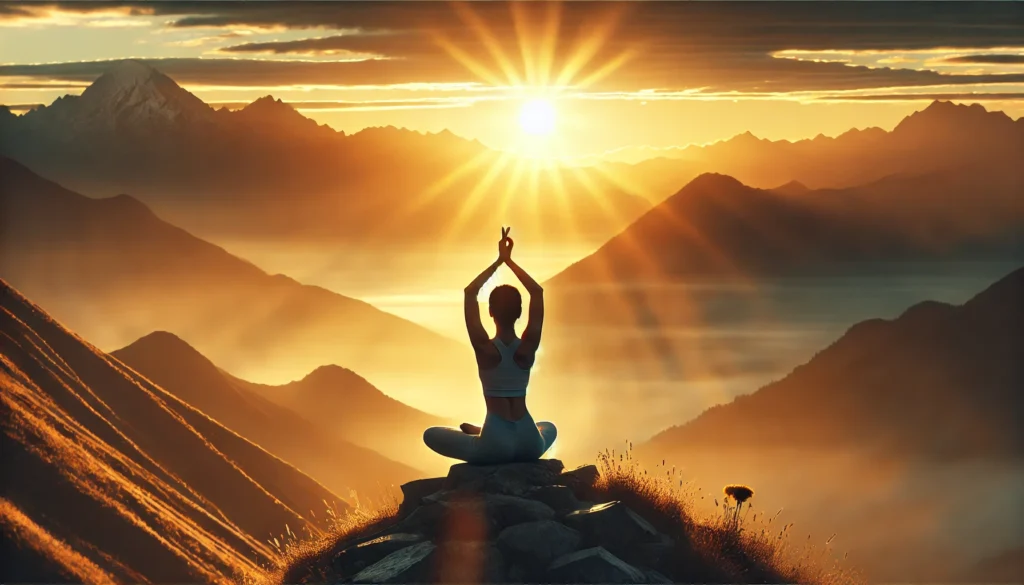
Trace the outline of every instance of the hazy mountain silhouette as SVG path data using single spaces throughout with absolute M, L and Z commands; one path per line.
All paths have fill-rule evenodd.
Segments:
M 375 418 L 385 419 L 386 413 L 360 411 L 360 404 L 338 403 L 333 425 L 315 424 L 293 411 L 269 400 L 223 372 L 186 342 L 167 332 L 154 332 L 111 354 L 136 371 L 222 424 L 321 482 L 335 493 L 348 497 L 352 489 L 362 497 L 378 497 L 419 476 L 416 470 L 388 459 L 377 452 L 339 438 L 345 434 L 333 432 L 335 426 L 346 424 L 344 418 L 366 417 L 368 427 Z M 343 417 L 337 417 L 339 411 L 345 413 Z
M 664 431 L 639 446 L 634 454 L 640 461 L 678 466 L 682 478 L 704 488 L 701 504 L 713 512 L 714 487 L 740 479 L 755 487 L 761 512 L 747 520 L 756 531 L 781 508 L 773 530 L 791 522 L 790 530 L 810 544 L 836 537 L 828 548 L 861 570 L 868 582 L 999 582 L 1019 574 L 1007 570 L 1020 543 L 1020 486 L 1024 478 L 1024 434 L 1019 423 L 1024 413 L 1021 390 L 1024 386 L 1024 268 L 1019 268 L 960 306 L 921 302 L 891 321 L 872 319 L 853 326 L 841 338 L 783 378 L 725 404 L 709 408 L 693 420 Z
M 1024 218 L 1024 200 L 1019 196 L 1024 185 L 1024 172 L 1017 164 L 1012 177 L 999 181 L 989 176 L 987 186 L 976 185 L 977 177 L 954 171 L 915 176 L 897 175 L 858 187 L 810 191 L 755 189 L 725 175 L 703 174 L 647 213 L 595 252 L 551 279 L 550 284 L 629 281 L 696 276 L 737 277 L 856 272 L 859 265 L 938 259 L 973 258 L 1012 260 L 1024 259 L 1024 241 L 1020 236 Z
M 447 420 L 422 412 L 384 394 L 365 379 L 351 370 L 335 365 L 320 367 L 299 380 L 278 386 L 257 384 L 234 378 L 236 384 L 299 414 L 325 433 L 339 437 L 343 440 L 372 449 L 391 458 L 418 468 L 424 461 L 436 458 L 422 443 L 422 431 L 429 426 L 456 425 L 459 421 Z
M 804 184 L 794 180 L 774 188 L 770 190 L 787 195 L 805 195 L 810 189 Z
M 712 172 L 731 175 L 746 184 L 762 188 L 769 188 L 796 180 L 813 189 L 849 187 L 871 182 L 896 174 L 915 175 L 960 168 L 976 168 L 976 187 L 987 186 L 989 172 L 999 174 L 1016 166 L 1015 162 L 1024 156 L 1024 124 L 999 111 L 988 112 L 981 104 L 959 105 L 944 101 L 935 101 L 925 108 L 906 117 L 890 132 L 878 128 L 852 129 L 836 137 L 819 136 L 797 141 L 758 139 L 749 132 L 707 145 L 664 150 L 655 158 L 632 165 L 604 162 L 604 168 L 626 180 L 646 187 L 647 192 L 670 194 L 676 188 L 703 173 Z
M 798 448 L 858 447 L 889 455 L 919 458 L 1007 457 L 1024 460 L 1024 429 L 1018 424 L 1024 415 L 1024 361 L 1024 268 L 1020 268 L 959 307 L 931 301 L 913 306 L 893 321 L 871 320 L 852 326 L 844 336 L 783 379 L 728 404 L 712 407 L 689 423 L 664 431 L 649 441 L 649 448 L 660 453 L 693 447 Z
M 324 519 L 325 505 L 336 497 L 320 484 L 129 369 L 72 333 L 4 282 L 0 280 L 0 401 L 2 412 L 2 472 L 0 476 L 0 520 L 4 534 L 0 575 L 4 581 L 171 582 L 232 583 L 273 558 L 267 536 L 316 529 L 314 512 Z
M 309 120 L 289 106 L 268 95 L 237 111 L 214 110 L 163 74 L 136 60 L 115 65 L 78 96 L 66 96 L 20 116 L 0 115 L 0 155 L 7 155 L 72 189 L 92 197 L 131 192 L 174 223 L 206 237 L 296 238 L 384 244 L 398 246 L 437 241 L 490 241 L 491 229 L 502 221 L 516 225 L 521 235 L 537 241 L 604 241 L 649 207 L 649 203 L 598 173 L 561 169 L 541 170 L 446 131 L 428 134 L 393 128 L 370 128 L 349 136 Z M 501 220 L 495 219 L 495 209 L 504 209 Z
M 292 379 L 325 363 L 341 363 L 357 369 L 383 387 L 398 378 L 404 388 L 411 374 L 424 388 L 461 388 L 450 372 L 464 373 L 472 389 L 472 371 L 463 346 L 365 303 L 277 275 L 272 276 L 221 249 L 159 219 L 144 205 L 128 195 L 96 200 L 81 196 L 39 177 L 10 159 L 0 159 L 0 208 L 4 220 L 0 243 L 0 275 L 48 307 L 51 312 L 102 347 L 119 348 L 155 330 L 171 331 L 187 339 L 206 356 L 233 373 L 263 380 Z

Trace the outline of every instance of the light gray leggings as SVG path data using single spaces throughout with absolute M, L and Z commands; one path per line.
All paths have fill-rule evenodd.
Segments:
M 493 414 L 487 413 L 480 435 L 469 435 L 458 429 L 446 427 L 431 427 L 425 430 L 423 437 L 427 446 L 441 455 L 475 464 L 495 464 L 519 461 L 527 461 L 539 459 L 548 449 L 556 439 L 557 431 L 554 425 L 549 422 L 536 423 L 529 413 L 517 421 L 509 421 Z

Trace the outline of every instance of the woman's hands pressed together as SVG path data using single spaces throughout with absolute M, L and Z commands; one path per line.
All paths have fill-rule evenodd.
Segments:
M 508 235 L 511 229 L 509 226 L 508 228 L 502 227 L 502 237 L 498 244 L 498 262 L 507 262 L 511 260 L 511 253 L 514 246 L 514 242 Z

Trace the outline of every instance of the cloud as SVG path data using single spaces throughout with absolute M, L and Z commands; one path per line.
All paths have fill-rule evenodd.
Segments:
M 310 30 L 309 38 L 245 43 L 219 48 L 217 53 L 235 59 L 162 59 L 149 61 L 180 82 L 243 86 L 331 84 L 340 85 L 447 82 L 542 85 L 577 84 L 593 91 L 679 90 L 702 87 L 716 92 L 760 92 L 831 91 L 987 83 L 1015 83 L 1023 80 L 1017 72 L 940 72 L 921 67 L 888 67 L 905 63 L 899 60 L 870 64 L 776 58 L 788 51 L 920 51 L 939 47 L 978 50 L 1001 47 L 1024 47 L 1024 6 L 1017 3 L 655 3 L 476 3 L 402 2 L 324 3 L 124 2 L 87 5 L 73 3 L 50 6 L 60 10 L 135 10 L 165 18 L 166 26 L 176 29 L 207 28 L 222 32 L 243 28 Z M 107 62 L 19 66 L 18 74 L 78 80 L 98 76 Z M 356 62 L 303 58 L 311 55 L 375 57 Z
M 261 87 L 318 85 L 323 86 L 367 85 L 390 85 L 400 83 L 470 83 L 478 80 L 459 68 L 424 70 L 414 64 L 399 60 L 334 61 L 298 61 L 174 58 L 140 60 L 170 76 L 181 85 L 195 84 L 221 86 Z M 121 60 L 97 61 L 22 65 L 0 65 L 0 76 L 17 76 L 66 81 L 92 81 Z
M 479 97 L 447 97 L 441 98 L 364 100 L 334 100 L 312 101 L 287 101 L 288 105 L 298 111 L 367 111 L 409 109 L 433 109 L 467 107 L 476 102 L 495 98 Z M 243 108 L 250 104 L 246 102 L 214 102 L 207 102 L 214 107 L 225 107 L 231 110 Z
M 985 54 L 981 55 L 969 55 L 946 58 L 943 62 L 951 63 L 974 64 L 1024 64 L 1024 54 Z
M 7 105 L 1 106 L 0 107 L 5 107 L 13 113 L 22 113 L 44 106 L 44 104 L 11 104 Z
M 990 93 L 979 93 L 970 92 L 966 93 L 923 93 L 901 94 L 873 94 L 851 95 L 822 95 L 818 99 L 825 101 L 932 101 L 938 100 L 943 101 L 1009 101 L 1024 100 L 1024 92 Z

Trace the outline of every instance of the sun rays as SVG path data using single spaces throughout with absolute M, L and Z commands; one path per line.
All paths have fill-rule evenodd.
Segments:
M 572 122 L 560 118 L 560 106 L 569 107 L 572 94 L 600 81 L 627 63 L 638 51 L 632 47 L 599 60 L 624 13 L 623 6 L 610 6 L 584 26 L 579 26 L 574 39 L 562 19 L 562 6 L 558 3 L 529 4 L 511 3 L 507 13 L 495 12 L 466 3 L 452 3 L 452 10 L 466 31 L 461 35 L 449 30 L 430 30 L 434 42 L 444 53 L 484 83 L 507 90 L 507 99 L 516 105 L 516 114 L 509 116 L 508 124 L 519 137 L 517 146 L 506 155 L 492 156 L 482 155 L 462 165 L 416 196 L 411 212 L 457 189 L 463 199 L 461 210 L 449 220 L 448 230 L 452 238 L 465 229 L 480 206 L 491 204 L 501 211 L 494 221 L 512 223 L 505 215 L 513 210 L 520 219 L 528 211 L 525 221 L 541 222 L 548 208 L 558 208 L 565 217 L 571 217 L 574 204 L 584 197 L 607 214 L 606 221 L 615 221 L 613 207 L 606 202 L 607 192 L 583 183 L 570 192 L 562 180 L 565 137 L 558 134 L 572 131 Z M 558 228 L 571 230 L 570 238 L 581 236 L 579 222 L 574 218 Z

